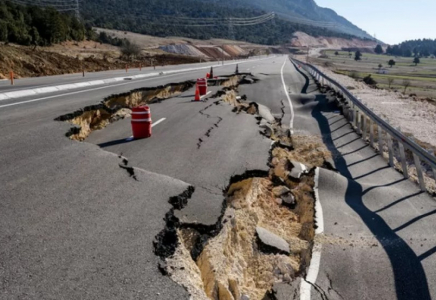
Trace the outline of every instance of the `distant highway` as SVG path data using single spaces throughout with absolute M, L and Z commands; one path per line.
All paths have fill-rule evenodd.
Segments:
M 133 141 L 125 140 L 131 136 L 130 119 L 121 120 L 100 131 L 93 132 L 85 142 L 72 141 L 64 136 L 71 124 L 53 121 L 57 117 L 100 102 L 107 96 L 143 87 L 151 87 L 203 77 L 211 64 L 159 67 L 160 75 L 38 95 L 0 100 L 0 299 L 189 299 L 187 292 L 158 270 L 159 259 L 153 254 L 153 239 L 165 226 L 164 217 L 171 207 L 167 199 L 183 192 L 191 185 L 197 188 L 181 216 L 186 220 L 206 225 L 214 224 L 220 215 L 224 189 L 232 176 L 250 170 L 270 170 L 267 165 L 271 140 L 259 134 L 257 121 L 252 115 L 232 113 L 232 106 L 223 103 L 216 105 L 211 101 L 191 103 L 194 91 L 190 90 L 177 97 L 150 105 L 153 121 L 161 121 L 154 126 L 152 138 Z M 255 84 L 240 86 L 239 92 L 250 100 L 268 106 L 273 114 L 285 113 L 283 123 L 292 126 L 294 135 L 320 136 L 334 156 L 337 172 L 321 169 L 318 176 L 319 200 L 323 212 L 316 221 L 323 229 L 315 239 L 317 244 L 307 278 L 301 284 L 300 299 L 436 299 L 436 203 L 429 195 L 421 193 L 417 186 L 392 169 L 357 136 L 332 104 L 333 99 L 320 94 L 307 74 L 295 68 L 286 56 L 259 58 L 239 64 L 239 72 L 251 72 L 261 80 Z M 0 93 L 152 73 L 157 71 L 149 69 L 88 73 L 84 79 L 79 74 L 23 79 L 11 88 L 6 81 L 0 81 Z M 129 160 L 129 165 L 135 168 L 136 181 L 119 166 L 121 154 Z M 233 74 L 235 64 L 213 68 L 216 75 Z M 192 70 L 179 73 L 167 73 L 187 68 Z M 216 128 L 206 136 L 207 129 Z

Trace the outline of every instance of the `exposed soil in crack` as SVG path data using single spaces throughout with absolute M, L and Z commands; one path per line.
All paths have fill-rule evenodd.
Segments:
M 89 106 L 69 114 L 63 115 L 55 119 L 57 121 L 65 121 L 75 125 L 65 135 L 74 140 L 82 141 L 86 139 L 92 131 L 103 129 L 109 124 L 131 116 L 131 108 L 143 105 L 162 101 L 181 94 L 194 86 L 196 82 L 190 81 L 177 83 L 172 83 L 162 86 L 151 88 L 142 88 L 133 90 L 129 92 L 110 96 L 104 99 L 100 104 Z
M 315 211 L 314 180 L 315 167 L 327 166 L 332 156 L 319 137 L 291 137 L 288 129 L 282 127 L 279 119 L 270 124 L 258 116 L 263 133 L 275 142 L 270 152 L 270 172 L 253 170 L 232 177 L 224 195 L 222 214 L 217 223 L 212 226 L 206 226 L 199 224 L 184 224 L 174 217 L 175 206 L 166 216 L 167 225 L 163 232 L 171 232 L 171 251 L 162 253 L 160 244 L 166 234 L 159 234 L 155 243 L 156 252 L 164 261 L 160 268 L 175 281 L 186 288 L 194 300 L 223 300 L 256 299 L 261 300 L 270 295 L 274 285 L 278 283 L 292 284 L 297 278 L 305 276 L 310 261 L 315 232 L 314 215 Z M 232 86 L 219 95 L 221 101 L 235 106 L 235 112 L 258 114 L 258 105 L 237 97 L 237 86 Z M 259 229 L 267 233 L 271 239 L 280 241 L 283 248 L 261 237 Z M 305 164 L 305 171 L 297 174 L 294 169 L 299 164 Z M 209 106 L 199 112 L 210 118 L 206 111 Z M 213 128 L 209 128 L 204 136 L 209 137 Z M 204 140 L 200 139 L 199 148 Z

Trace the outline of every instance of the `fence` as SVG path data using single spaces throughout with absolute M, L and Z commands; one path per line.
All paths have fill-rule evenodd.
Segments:
M 435 182 L 436 180 L 436 157 L 394 128 L 369 109 L 357 98 L 353 95 L 344 87 L 336 81 L 325 74 L 315 67 L 295 59 L 292 59 L 294 63 L 298 64 L 323 85 L 327 85 L 338 94 L 342 97 L 343 101 L 339 101 L 339 105 L 343 110 L 345 116 L 350 122 L 359 135 L 366 141 L 369 132 L 369 142 L 371 147 L 375 148 L 375 135 L 374 124 L 378 132 L 378 145 L 380 154 L 383 155 L 383 137 L 385 134 L 385 139 L 388 146 L 389 165 L 394 168 L 394 152 L 393 145 L 396 141 L 399 147 L 401 168 L 405 178 L 409 178 L 408 166 L 406 158 L 406 150 L 411 151 L 416 169 L 418 179 L 421 190 L 426 191 L 426 186 L 422 166 L 422 161 L 431 168 Z

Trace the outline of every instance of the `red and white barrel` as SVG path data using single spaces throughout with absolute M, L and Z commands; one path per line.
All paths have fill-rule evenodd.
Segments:
M 151 137 L 152 131 L 152 124 L 150 108 L 149 106 L 141 106 L 139 107 L 132 108 L 131 121 L 132 130 L 134 139 L 139 139 Z
M 200 93 L 201 97 L 202 96 L 207 94 L 207 78 L 200 78 L 198 79 L 197 80 L 197 85 L 199 89 Z

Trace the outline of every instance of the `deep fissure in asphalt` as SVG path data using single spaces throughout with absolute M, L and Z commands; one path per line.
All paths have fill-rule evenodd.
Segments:
M 277 283 L 284 283 L 298 290 L 300 285 L 292 285 L 299 277 L 304 277 L 311 258 L 315 226 L 314 219 L 314 171 L 316 167 L 329 166 L 331 158 L 321 141 L 314 141 L 297 137 L 294 143 L 289 130 L 280 124 L 283 115 L 272 123 L 265 122 L 261 117 L 257 117 L 262 134 L 274 141 L 269 154 L 269 172 L 254 170 L 248 170 L 243 174 L 232 176 L 227 187 L 223 192 L 223 203 L 221 213 L 216 223 L 210 226 L 181 222 L 174 214 L 174 210 L 183 210 L 192 194 L 182 198 L 183 206 L 179 200 L 169 200 L 173 207 L 165 216 L 166 226 L 154 241 L 155 252 L 162 260 L 159 267 L 162 272 L 187 289 L 194 299 L 241 299 L 244 295 L 252 299 L 275 299 L 273 288 Z M 234 113 L 259 114 L 257 103 L 248 102 L 246 97 L 237 97 L 237 84 L 215 94 L 222 99 L 213 104 L 228 103 L 235 106 Z M 265 227 L 271 238 L 289 245 L 289 251 L 262 239 L 258 233 L 259 229 Z M 292 177 L 292 170 L 299 162 L 307 163 L 309 169 L 298 177 Z M 213 117 L 205 112 L 209 106 L 199 112 L 209 118 Z
M 163 86 L 136 89 L 126 93 L 112 95 L 104 99 L 100 104 L 89 106 L 71 113 L 57 117 L 54 121 L 65 121 L 75 125 L 65 135 L 74 140 L 82 141 L 86 139 L 92 131 L 102 129 L 111 123 L 130 116 L 131 112 L 131 108 L 152 103 L 156 103 L 176 96 L 190 89 L 195 85 L 195 81 L 185 81 L 178 83 L 170 83 Z

